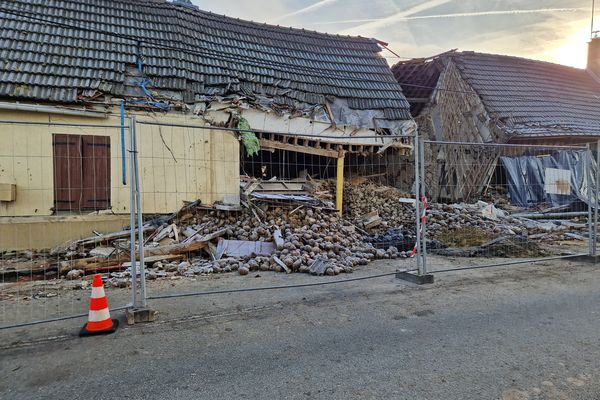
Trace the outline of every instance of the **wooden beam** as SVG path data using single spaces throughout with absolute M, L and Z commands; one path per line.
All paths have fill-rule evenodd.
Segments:
M 117 232 L 106 234 L 102 234 L 92 237 L 82 239 L 77 241 L 73 243 L 73 246 L 85 246 L 96 245 L 101 243 L 110 241 L 122 238 L 126 238 L 130 236 L 130 230 L 126 230 L 124 231 Z M 145 233 L 151 230 L 154 230 L 155 228 L 148 226 L 143 226 L 143 232 Z M 137 235 L 137 229 L 136 232 Z
M 260 139 L 260 144 L 262 149 L 271 149 L 280 150 L 291 151 L 333 158 L 339 158 L 339 152 L 336 150 L 329 150 L 311 147 L 296 145 L 287 143 L 283 143 L 271 140 L 264 139 Z
M 144 257 L 150 256 L 173 255 L 182 254 L 186 253 L 193 252 L 203 249 L 208 246 L 208 242 L 204 241 L 197 241 L 199 242 L 185 243 L 179 243 L 168 245 L 151 248 L 144 248 Z

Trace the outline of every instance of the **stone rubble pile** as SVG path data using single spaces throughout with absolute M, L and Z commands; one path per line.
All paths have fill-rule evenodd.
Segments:
M 343 204 L 344 216 L 349 219 L 358 226 L 362 226 L 362 218 L 366 215 L 370 213 L 376 212 L 381 219 L 381 224 L 372 230 L 380 233 L 384 232 L 389 228 L 414 227 L 415 221 L 415 216 L 414 207 L 408 204 L 399 202 L 403 198 L 412 198 L 411 194 L 406 194 L 395 188 L 378 184 L 368 181 L 355 183 L 351 181 L 345 183 L 344 188 L 344 199 Z M 328 185 L 329 190 L 335 191 L 334 184 L 330 182 Z
M 293 202 L 275 203 L 258 200 L 246 201 L 241 209 L 228 211 L 202 206 L 197 202 L 189 204 L 173 215 L 148 218 L 144 226 L 146 272 L 148 279 L 176 279 L 198 275 L 237 271 L 241 276 L 256 271 L 299 272 L 321 275 L 334 275 L 351 272 L 375 259 L 408 258 L 415 243 L 415 210 L 411 196 L 397 189 L 365 180 L 350 179 L 344 187 L 344 214 L 341 218 L 327 202 L 319 201 L 309 204 Z M 427 213 L 427 237 L 434 247 L 462 247 L 445 238 L 456 236 L 460 230 L 464 236 L 482 236 L 487 241 L 507 236 L 542 244 L 554 240 L 585 240 L 586 224 L 576 220 L 549 221 L 528 219 L 512 215 L 490 203 L 481 201 L 473 204 L 430 204 Z M 118 287 L 128 286 L 132 272 L 129 266 L 130 231 L 122 231 L 81 239 L 43 254 L 10 258 L 5 274 L 21 275 L 48 274 L 74 281 L 97 272 L 108 273 L 108 284 Z M 317 181 L 315 193 L 324 193 L 329 201 L 336 184 L 330 181 Z M 238 247 L 232 250 L 227 243 Z
M 279 229 L 283 240 L 271 255 L 248 254 L 241 257 L 228 257 L 225 253 L 222 258 L 213 260 L 205 254 L 192 257 L 187 261 L 156 262 L 148 266 L 146 272 L 149 279 L 177 276 L 192 276 L 200 274 L 220 273 L 236 271 L 242 276 L 254 271 L 298 272 L 311 273 L 311 265 L 319 260 L 326 264 L 322 274 L 334 275 L 353 272 L 357 266 L 364 265 L 375 259 L 407 258 L 408 252 L 399 251 L 396 247 L 377 248 L 363 240 L 363 234 L 358 231 L 355 226 L 333 212 L 305 207 L 299 209 L 278 207 L 274 208 L 263 207 L 261 221 L 248 209 L 236 212 L 198 210 L 186 228 L 202 234 L 209 234 L 218 230 L 225 231 L 221 239 L 232 240 L 270 242 L 274 240 L 273 233 Z M 113 272 L 108 283 L 120 286 L 130 275 L 130 269 L 123 272 Z

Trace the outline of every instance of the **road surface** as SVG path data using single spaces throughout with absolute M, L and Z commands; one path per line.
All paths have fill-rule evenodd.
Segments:
M 416 287 L 390 277 L 367 281 L 322 287 L 162 300 L 153 303 L 162 313 L 157 323 L 122 328 L 112 336 L 79 339 L 74 335 L 82 321 L 70 321 L 14 331 L 0 331 L 3 338 L 0 351 L 0 399 L 428 399 L 553 399 L 600 399 L 600 275 L 594 265 L 563 261 L 543 264 L 437 275 L 435 285 Z

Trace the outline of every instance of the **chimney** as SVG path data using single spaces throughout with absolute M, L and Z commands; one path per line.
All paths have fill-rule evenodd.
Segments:
M 596 78 L 600 79 L 600 37 L 594 36 L 589 43 L 588 47 L 587 70 L 593 74 Z

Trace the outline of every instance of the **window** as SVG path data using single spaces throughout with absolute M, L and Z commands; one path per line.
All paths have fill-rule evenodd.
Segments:
M 106 136 L 76 135 L 53 134 L 54 187 L 54 211 L 61 211 L 100 210 L 110 208 L 110 138 Z

